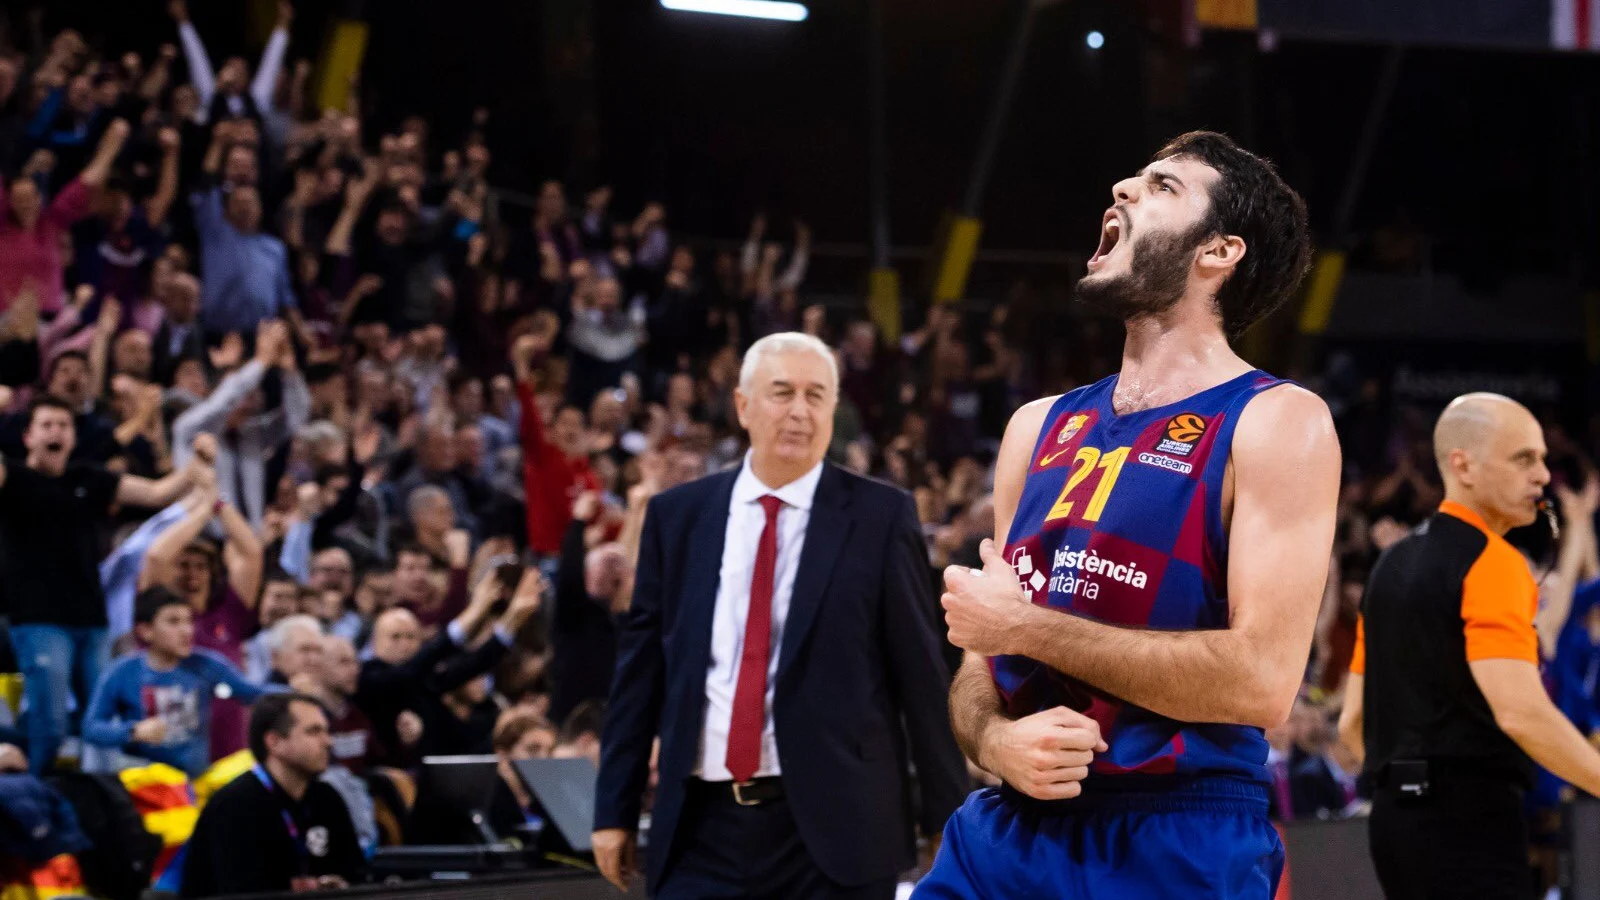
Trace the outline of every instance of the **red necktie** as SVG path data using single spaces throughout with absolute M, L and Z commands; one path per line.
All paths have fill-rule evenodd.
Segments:
M 760 498 L 766 517 L 757 552 L 750 592 L 750 601 L 735 694 L 733 700 L 726 758 L 727 767 L 736 782 L 748 782 L 759 768 L 765 719 L 765 699 L 771 640 L 771 611 L 777 552 L 777 517 L 783 502 L 775 496 L 767 495 Z

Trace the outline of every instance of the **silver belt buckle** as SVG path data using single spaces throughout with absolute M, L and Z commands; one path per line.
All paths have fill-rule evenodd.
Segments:
M 754 806 L 759 805 L 762 801 L 754 799 L 746 800 L 742 793 L 742 788 L 750 787 L 754 786 L 755 781 L 748 781 L 744 782 L 732 782 L 732 788 L 733 794 L 737 804 L 743 806 Z

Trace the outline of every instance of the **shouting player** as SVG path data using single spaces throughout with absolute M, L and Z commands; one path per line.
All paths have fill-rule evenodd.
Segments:
M 1304 202 L 1269 165 L 1220 134 L 1199 132 L 1175 138 L 1137 175 L 1117 183 L 1076 301 L 1125 321 L 1127 335 L 1120 372 L 1095 384 L 1017 410 L 1005 432 L 995 482 L 996 534 L 1004 548 L 983 542 L 983 570 L 947 569 L 944 603 L 951 641 L 968 651 L 951 691 L 952 724 L 966 755 L 1005 783 L 973 794 L 947 825 L 940 855 L 914 895 L 919 898 L 1271 898 L 1282 869 L 1283 849 L 1269 821 L 1266 728 L 1286 720 L 1302 680 L 1333 539 L 1340 459 L 1329 412 L 1316 395 L 1251 367 L 1231 350 L 1228 341 L 1292 296 L 1307 269 L 1311 251 Z

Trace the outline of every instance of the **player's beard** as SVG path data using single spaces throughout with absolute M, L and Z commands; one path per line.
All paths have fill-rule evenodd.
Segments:
M 1091 312 L 1126 321 L 1165 313 L 1181 300 L 1186 289 L 1194 252 L 1204 234 L 1205 223 L 1198 223 L 1182 232 L 1151 231 L 1134 245 L 1128 272 L 1110 277 L 1086 276 L 1078 282 L 1074 292 L 1075 301 Z

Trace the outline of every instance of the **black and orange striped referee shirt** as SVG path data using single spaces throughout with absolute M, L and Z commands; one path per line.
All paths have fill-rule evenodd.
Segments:
M 1363 600 L 1351 672 L 1364 675 L 1364 732 L 1367 771 L 1379 774 L 1390 761 L 1420 759 L 1467 764 L 1488 774 L 1501 774 L 1526 786 L 1532 778 L 1531 764 L 1521 749 L 1497 727 L 1492 712 L 1471 673 L 1469 662 L 1495 658 L 1517 659 L 1538 665 L 1538 640 L 1534 625 L 1539 591 L 1524 557 L 1466 506 L 1446 500 L 1435 515 L 1381 555 L 1371 574 Z

